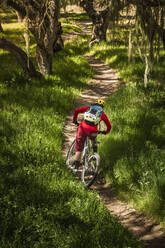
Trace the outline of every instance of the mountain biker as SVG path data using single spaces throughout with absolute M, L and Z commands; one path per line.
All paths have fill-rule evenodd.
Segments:
M 99 132 L 105 135 L 109 133 L 111 129 L 111 125 L 109 120 L 105 113 L 103 111 L 105 104 L 104 100 L 100 99 L 98 99 L 95 103 L 90 106 L 84 107 L 79 108 L 75 109 L 73 117 L 73 123 L 78 126 L 75 147 L 75 154 L 74 161 L 72 165 L 76 170 L 80 166 L 80 162 L 81 156 L 84 146 L 85 140 L 87 136 L 91 139 L 92 143 L 93 151 L 97 153 L 97 139 L 96 139 L 98 132 L 98 126 L 101 120 L 105 122 L 107 129 L 106 131 Z M 77 118 L 79 113 L 84 113 L 84 119 L 80 124 L 77 122 Z M 96 115 L 98 116 L 96 118 L 95 114 Z

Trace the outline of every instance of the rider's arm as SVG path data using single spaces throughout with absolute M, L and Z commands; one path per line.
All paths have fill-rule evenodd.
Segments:
M 90 107 L 89 106 L 87 107 L 83 107 L 75 109 L 73 117 L 73 122 L 78 120 L 77 119 L 79 113 L 83 113 L 87 111 L 86 110 Z
M 110 132 L 111 128 L 111 126 L 110 122 L 108 118 L 104 112 L 102 112 L 101 119 L 102 120 L 103 120 L 107 127 L 106 134 Z

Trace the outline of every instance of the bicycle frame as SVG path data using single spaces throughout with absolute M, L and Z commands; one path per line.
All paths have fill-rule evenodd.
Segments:
M 85 141 L 84 148 L 83 152 L 82 161 L 83 166 L 81 174 L 81 180 L 84 184 L 87 187 L 91 186 L 95 180 L 97 176 L 99 167 L 100 167 L 100 157 L 98 153 L 93 153 L 93 148 L 91 152 L 90 145 L 90 140 L 88 136 Z
M 79 170 L 74 171 L 73 167 L 72 169 L 72 164 L 70 161 L 70 160 L 75 154 L 75 139 L 71 145 L 67 155 L 66 162 L 66 163 L 71 170 L 73 169 L 75 175 L 79 177 L 80 179 L 80 173 L 81 175 L 81 180 L 84 184 L 87 187 L 91 186 L 95 180 L 97 176 L 100 165 L 100 156 L 98 153 L 94 152 L 93 151 L 92 147 L 93 143 L 87 135 L 84 145 L 84 148 L 82 154 L 81 160 L 82 162 L 82 166 L 79 167 Z M 97 143 L 99 143 L 98 141 Z
M 82 160 L 85 165 L 86 163 L 85 158 L 87 157 L 87 153 L 89 153 L 89 137 L 87 137 L 84 144 L 84 147 L 82 156 Z

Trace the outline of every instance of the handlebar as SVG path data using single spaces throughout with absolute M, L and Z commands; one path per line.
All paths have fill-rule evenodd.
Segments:
M 106 131 L 98 131 L 97 135 L 98 134 L 101 134 L 106 135 Z M 77 127 L 81 124 L 76 121 L 73 122 Z
M 77 126 L 78 126 L 80 125 L 81 124 L 76 121 L 73 121 L 73 123 Z
M 106 131 L 98 131 L 98 134 L 101 134 L 106 135 Z

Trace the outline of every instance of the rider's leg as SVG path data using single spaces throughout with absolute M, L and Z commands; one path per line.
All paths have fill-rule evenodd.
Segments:
M 83 150 L 86 137 L 86 135 L 81 126 L 81 124 L 78 128 L 77 133 L 75 147 L 75 153 L 73 165 L 77 168 L 79 167 L 82 153 Z
M 80 151 L 78 151 L 76 152 L 74 157 L 75 161 L 80 161 L 82 152 Z

